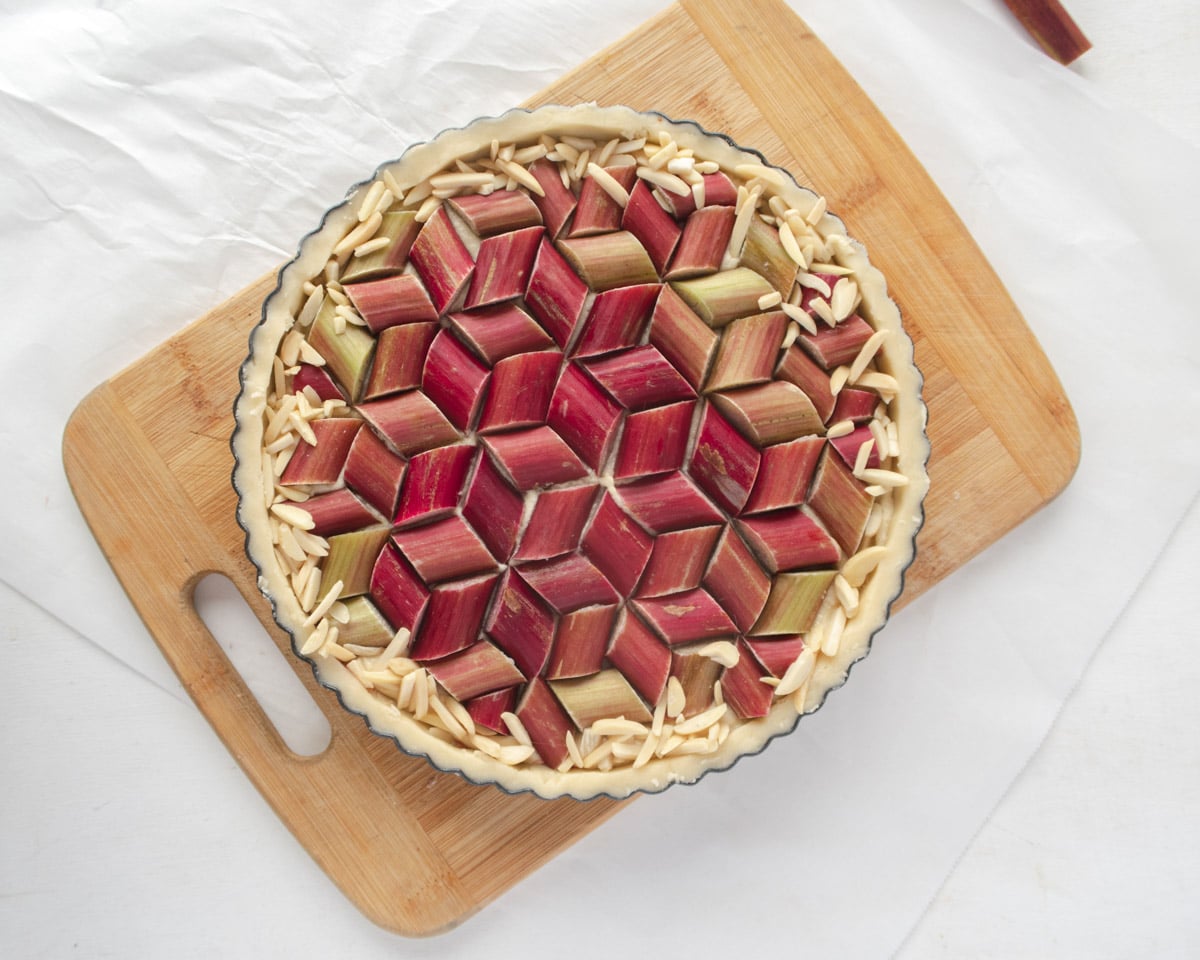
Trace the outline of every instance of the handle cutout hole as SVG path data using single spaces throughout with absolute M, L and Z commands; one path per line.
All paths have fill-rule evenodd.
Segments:
M 289 749 L 301 756 L 314 756 L 323 753 L 330 743 L 331 729 L 327 719 L 318 707 L 284 655 L 265 630 L 232 582 L 222 574 L 209 574 L 196 585 L 193 601 L 196 611 L 217 641 Z

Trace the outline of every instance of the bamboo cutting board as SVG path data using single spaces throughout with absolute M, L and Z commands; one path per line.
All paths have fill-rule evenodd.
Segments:
M 233 581 L 282 649 L 289 644 L 257 590 L 234 513 L 229 444 L 237 372 L 263 300 L 274 286 L 273 274 L 257 281 L 96 390 L 76 409 L 63 439 L 66 470 L 84 515 L 148 628 L 202 712 L 271 806 L 339 887 L 372 921 L 400 933 L 419 936 L 451 928 L 620 809 L 620 802 L 547 801 L 473 786 L 400 753 L 391 741 L 376 737 L 314 682 L 307 665 L 291 660 L 333 727 L 330 747 L 318 757 L 291 754 L 194 610 L 191 591 L 205 574 L 221 572 Z M 691 118 L 755 147 L 823 194 L 884 272 L 903 311 L 925 379 L 933 451 L 926 521 L 904 600 L 913 598 L 1051 500 L 1070 480 L 1080 452 L 1077 425 L 1056 376 L 1002 286 L 946 201 L 891 127 L 817 38 L 780 0 L 682 0 L 536 97 L 531 104 L 595 100 Z

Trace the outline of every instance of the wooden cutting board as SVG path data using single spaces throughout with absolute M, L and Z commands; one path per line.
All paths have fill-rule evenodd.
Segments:
M 302 662 L 290 661 L 332 724 L 332 742 L 322 755 L 304 758 L 291 753 L 193 609 L 194 584 L 212 571 L 232 579 L 282 650 L 289 644 L 257 590 L 234 513 L 229 442 L 238 368 L 274 276 L 263 277 L 90 394 L 74 413 L 63 440 L 66 469 L 83 514 L 142 618 L 193 699 L 263 796 L 337 885 L 374 922 L 405 935 L 435 934 L 457 924 L 620 809 L 617 801 L 546 801 L 471 785 L 404 755 L 340 708 Z M 529 101 L 621 103 L 698 121 L 759 149 L 822 193 L 885 273 L 914 339 L 925 381 L 933 451 L 926 521 L 903 600 L 910 600 L 1040 508 L 1065 487 L 1078 461 L 1079 437 L 1074 416 L 1051 367 L 1003 287 L 947 202 L 895 132 L 819 40 L 780 0 L 682 0 Z

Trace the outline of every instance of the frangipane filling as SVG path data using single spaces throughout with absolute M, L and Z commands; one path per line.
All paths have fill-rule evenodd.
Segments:
M 836 657 L 844 626 L 859 614 L 859 593 L 886 552 L 895 488 L 905 485 L 891 408 L 898 388 L 878 353 L 888 334 L 862 315 L 854 271 L 841 263 L 849 246 L 818 198 L 805 210 L 784 204 L 780 171 L 754 163 L 723 169 L 664 134 L 597 140 L 567 136 L 500 144 L 407 187 L 386 171 L 366 191 L 353 222 L 323 270 L 303 285 L 307 300 L 280 342 L 264 412 L 263 476 L 276 558 L 307 618 L 298 641 L 303 656 L 339 659 L 368 692 L 425 724 L 431 735 L 507 764 L 603 770 L 718 749 L 736 725 L 755 722 L 785 698 L 799 714 L 810 708 L 807 684 L 821 658 Z

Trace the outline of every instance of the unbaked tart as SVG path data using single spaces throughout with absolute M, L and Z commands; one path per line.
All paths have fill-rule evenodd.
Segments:
M 653 792 L 730 766 L 814 710 L 866 652 L 900 590 L 922 516 L 928 441 L 913 350 L 881 275 L 822 199 L 760 156 L 694 124 L 619 107 L 580 106 L 520 110 L 447 131 L 386 164 L 331 211 L 284 269 L 252 336 L 236 410 L 234 479 L 248 552 L 279 623 L 344 706 L 407 751 L 473 781 L 552 798 Z

